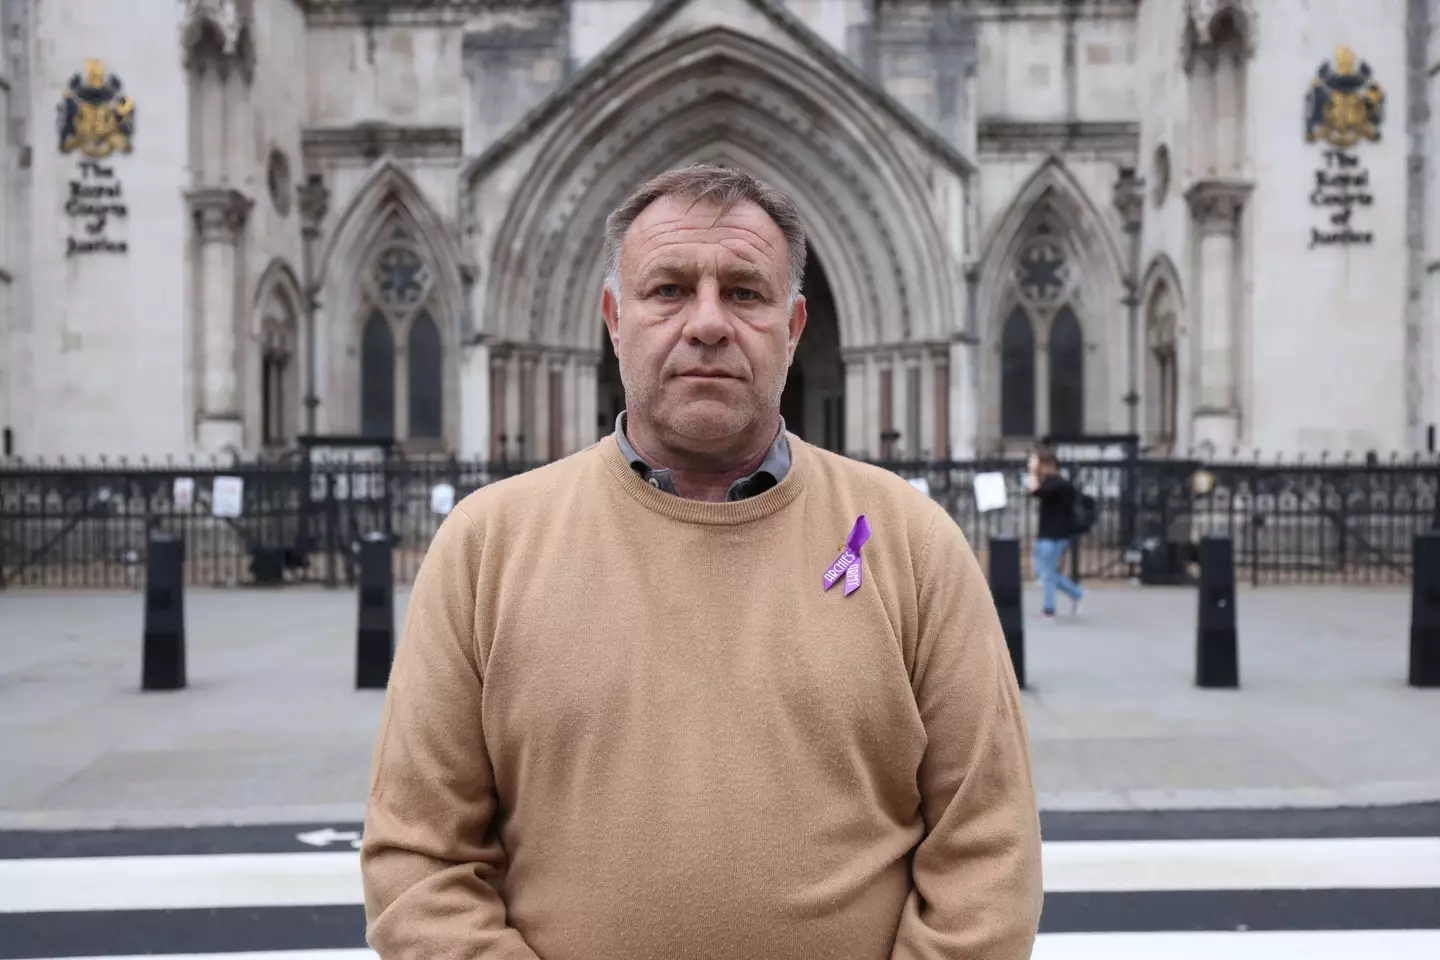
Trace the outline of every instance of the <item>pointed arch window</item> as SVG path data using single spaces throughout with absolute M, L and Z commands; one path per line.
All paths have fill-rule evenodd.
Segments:
M 364 306 L 360 356 L 360 422 L 363 435 L 424 444 L 442 441 L 445 430 L 445 340 L 436 298 L 435 274 L 429 258 L 406 221 L 394 214 L 380 234 L 361 278 Z
M 393 438 L 395 434 L 395 353 L 390 321 L 382 312 L 376 310 L 371 313 L 364 327 L 361 348 L 361 433 L 368 438 Z
M 1004 324 L 1001 343 L 1001 411 L 1002 435 L 1006 437 L 1029 437 L 1035 435 L 1035 344 L 1033 328 L 1029 317 L 1023 307 L 1015 306 Z
M 298 422 L 299 400 L 297 314 L 290 296 L 273 287 L 265 294 L 266 304 L 262 315 L 259 345 L 260 373 L 259 395 L 260 407 L 260 439 L 263 447 L 272 449 L 286 447 L 296 439 Z
M 1074 436 L 1084 433 L 1084 339 L 1080 324 L 1072 309 L 1067 304 L 1055 314 L 1050 324 L 1048 348 L 1049 404 L 1049 433 Z
M 1052 224 L 1053 213 L 1042 206 L 1025 241 L 1018 248 L 1005 286 L 1010 304 L 999 333 L 1000 433 L 1005 439 L 1029 439 L 1050 434 L 1077 435 L 1085 432 L 1085 335 L 1077 300 L 1077 278 L 1068 238 Z
M 442 383 L 443 373 L 442 348 L 439 330 L 428 311 L 422 310 L 412 321 L 407 352 L 409 400 L 409 436 L 413 439 L 440 439 L 442 424 Z

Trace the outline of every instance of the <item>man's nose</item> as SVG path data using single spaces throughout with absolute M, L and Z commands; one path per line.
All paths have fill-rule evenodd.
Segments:
M 717 345 L 726 339 L 731 331 L 730 317 L 718 289 L 712 284 L 703 284 L 692 303 L 684 332 L 687 338 L 710 346 Z

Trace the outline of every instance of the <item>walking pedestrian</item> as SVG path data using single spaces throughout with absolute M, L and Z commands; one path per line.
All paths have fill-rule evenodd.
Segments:
M 1075 508 L 1079 495 L 1075 487 L 1059 473 L 1058 461 L 1053 451 L 1041 446 L 1031 454 L 1028 461 L 1027 489 L 1039 502 L 1039 520 L 1033 558 L 1034 571 L 1042 586 L 1042 607 L 1039 617 L 1052 620 L 1056 614 L 1057 590 L 1071 599 L 1071 615 L 1078 615 L 1085 592 L 1061 571 L 1061 564 L 1075 530 Z
M 627 398 L 613 434 L 571 457 L 482 488 L 455 506 L 436 534 L 414 584 L 380 722 L 362 850 L 368 942 L 383 960 L 822 960 L 1026 960 L 1033 950 L 1042 898 L 1039 823 L 1019 693 L 987 582 L 960 529 L 941 507 L 897 475 L 811 446 L 785 430 L 778 403 L 807 313 L 801 292 L 806 246 L 796 206 L 786 195 L 731 169 L 695 165 L 648 182 L 608 218 L 603 313 Z

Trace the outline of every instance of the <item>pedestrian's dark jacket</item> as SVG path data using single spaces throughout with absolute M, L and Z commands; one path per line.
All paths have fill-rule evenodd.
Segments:
M 1038 539 L 1062 540 L 1071 537 L 1075 489 L 1069 481 L 1057 474 L 1053 474 L 1043 479 L 1033 494 L 1040 501 L 1039 520 L 1037 535 Z

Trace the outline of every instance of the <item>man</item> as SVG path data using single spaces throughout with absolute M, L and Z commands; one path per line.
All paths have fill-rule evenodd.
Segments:
M 1039 501 L 1039 520 L 1033 560 L 1034 570 L 1042 585 L 1042 609 L 1039 615 L 1042 619 L 1054 619 L 1056 612 L 1057 589 L 1071 599 L 1071 615 L 1078 614 L 1085 591 L 1059 571 L 1071 536 L 1077 491 L 1071 483 L 1059 474 L 1058 461 L 1053 451 L 1042 447 L 1031 454 L 1028 461 L 1027 488 Z
M 946 513 L 896 475 L 814 448 L 784 431 L 778 403 L 806 316 L 801 290 L 806 242 L 793 202 L 752 178 L 726 169 L 699 165 L 656 177 L 609 217 L 602 310 L 628 400 L 614 434 L 579 454 L 472 493 L 442 523 L 415 582 L 380 725 L 362 853 L 369 942 L 385 960 L 806 960 L 1021 960 L 1030 956 L 1041 906 L 1039 829 L 1018 691 L 987 585 L 960 531 Z

